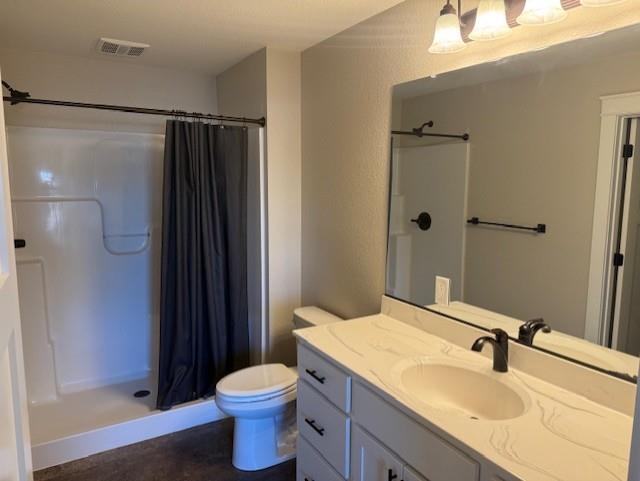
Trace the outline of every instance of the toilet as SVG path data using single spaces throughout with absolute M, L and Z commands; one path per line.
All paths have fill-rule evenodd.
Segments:
M 223 413 L 235 417 L 233 455 L 232 464 L 238 469 L 246 471 L 260 470 L 278 464 L 294 457 L 297 433 L 295 403 L 297 392 L 297 371 L 295 367 L 287 367 L 282 364 L 265 364 L 246 368 L 228 375 L 219 381 L 216 387 L 215 403 Z M 295 329 L 317 326 L 341 321 L 342 319 L 314 306 L 300 307 L 294 311 L 293 322 Z

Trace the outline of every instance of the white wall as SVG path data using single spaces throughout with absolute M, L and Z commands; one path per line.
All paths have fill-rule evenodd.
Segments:
M 304 304 L 315 304 L 333 311 L 344 317 L 354 317 L 379 311 L 380 295 L 384 292 L 389 160 L 389 131 L 391 111 L 391 88 L 395 84 L 545 46 L 594 33 L 640 22 L 640 12 L 635 1 L 598 9 L 577 8 L 570 11 L 568 20 L 539 29 L 518 27 L 508 39 L 483 43 L 477 42 L 458 54 L 437 56 L 428 54 L 427 50 L 441 3 L 436 1 L 408 0 L 399 5 L 303 52 L 302 61 L 303 106 L 302 225 L 302 298 Z
M 267 148 L 268 238 L 268 333 L 269 352 L 266 357 L 270 362 L 295 363 L 295 344 L 291 334 L 293 310 L 300 305 L 301 289 L 301 77 L 300 54 L 268 48 L 257 52 L 217 77 L 219 109 L 225 113 L 258 117 L 267 116 L 266 139 Z
M 295 342 L 291 333 L 292 329 L 293 310 L 300 306 L 301 300 L 301 56 L 297 53 L 267 49 L 267 103 L 268 189 L 269 289 L 269 307 L 271 360 L 293 365 L 295 361 Z
M 0 48 L 0 64 L 3 74 L 3 79 L 19 90 L 29 91 L 34 98 L 39 98 L 96 103 L 104 103 L 152 108 L 171 109 L 215 113 L 217 109 L 215 78 L 201 74 L 142 65 L 130 59 L 114 60 L 96 56 L 78 57 Z M 165 118 L 145 115 L 31 105 L 9 106 L 5 103 L 6 123 L 10 125 L 111 130 L 164 133 Z
M 217 76 L 216 80 L 218 108 L 227 115 L 236 115 L 257 118 L 267 115 L 267 90 L 266 78 L 267 48 L 256 52 Z
M 633 426 L 633 433 L 631 449 L 631 454 L 628 481 L 640 481 L 640 455 L 637 454 L 640 453 L 640 385 L 639 383 L 636 395 L 636 405 Z

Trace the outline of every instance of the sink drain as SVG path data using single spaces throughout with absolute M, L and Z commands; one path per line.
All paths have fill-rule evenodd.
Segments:
M 141 398 L 149 396 L 151 394 L 149 390 L 140 390 L 134 393 L 134 397 L 139 398 Z

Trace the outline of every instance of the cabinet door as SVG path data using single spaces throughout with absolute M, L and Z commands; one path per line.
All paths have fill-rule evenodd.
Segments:
M 402 481 L 429 481 L 423 477 L 407 466 L 404 466 L 403 471 Z
M 351 481 L 401 481 L 402 469 L 402 462 L 398 459 L 385 448 L 362 430 L 358 426 L 354 426 L 352 434 L 352 472 Z

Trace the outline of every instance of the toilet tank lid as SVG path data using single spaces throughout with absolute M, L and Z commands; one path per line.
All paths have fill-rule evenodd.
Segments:
M 344 320 L 337 316 L 315 306 L 306 306 L 297 308 L 294 311 L 294 319 L 300 320 L 304 322 L 310 323 L 315 326 L 333 323 Z

